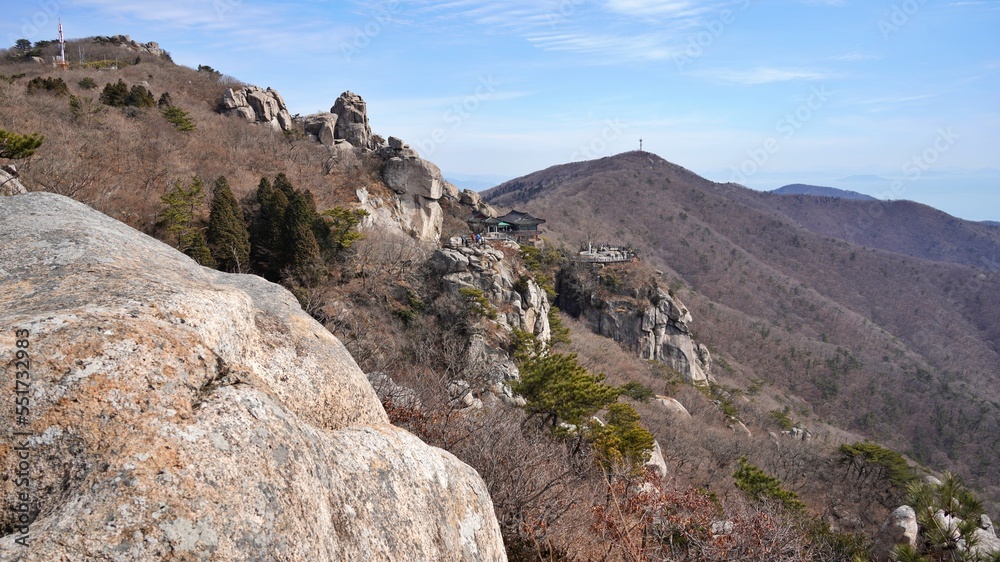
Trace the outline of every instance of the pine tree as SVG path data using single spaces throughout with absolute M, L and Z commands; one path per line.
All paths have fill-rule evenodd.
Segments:
M 205 267 L 216 268 L 217 264 L 211 253 L 206 241 L 205 233 L 200 229 L 192 229 L 182 236 L 183 241 L 182 244 L 184 253 Z
M 161 202 L 168 207 L 160 213 L 160 224 L 176 238 L 178 247 L 182 247 L 182 238 L 193 226 L 197 208 L 201 205 L 204 197 L 202 180 L 195 175 L 190 185 L 186 186 L 182 184 L 180 180 L 175 181 L 173 188 L 161 197 Z
M 786 508 L 793 511 L 801 511 L 806 507 L 799 499 L 795 492 L 782 488 L 780 480 L 767 474 L 763 470 L 752 464 L 743 456 L 739 461 L 739 466 L 733 475 L 736 486 L 750 498 L 757 501 L 775 501 L 781 504 Z
M 255 271 L 269 280 L 277 281 L 286 262 L 284 254 L 284 216 L 289 203 L 284 189 L 275 189 L 269 180 L 261 178 L 256 195 L 258 207 L 251 229 L 251 259 Z
M 327 228 L 327 237 L 321 243 L 332 261 L 340 259 L 349 252 L 354 243 L 362 238 L 362 234 L 356 230 L 363 219 L 368 216 L 367 210 L 359 209 L 352 210 L 337 206 L 323 211 L 321 216 Z
M 125 105 L 128 106 L 143 108 L 150 108 L 156 106 L 156 99 L 150 91 L 142 85 L 136 84 L 129 91 L 125 101 Z
M 166 106 L 161 109 L 161 113 L 167 121 L 174 125 L 180 132 L 189 132 L 196 130 L 196 125 L 194 122 L 184 110 L 176 106 Z
M 173 188 L 161 197 L 161 202 L 167 206 L 160 214 L 159 225 L 175 236 L 177 249 L 193 258 L 201 264 L 210 267 L 215 267 L 215 262 L 207 246 L 204 233 L 195 223 L 201 205 L 204 198 L 203 181 L 195 175 L 192 180 L 190 185 L 185 186 L 179 180 L 175 181 Z
M 306 191 L 293 194 L 286 211 L 284 219 L 284 238 L 290 254 L 287 266 L 296 280 L 305 285 L 311 284 L 321 278 L 325 268 L 320 248 L 313 230 L 317 214 L 310 192 Z
M 116 84 L 107 83 L 98 100 L 103 104 L 115 107 L 125 107 L 129 94 L 129 89 L 125 82 L 120 78 Z
M 10 132 L 0 129 L 0 158 L 11 159 L 16 159 L 29 158 L 41 145 L 44 139 L 44 136 L 34 133 L 26 135 Z
M 649 460 L 654 443 L 654 436 L 639 424 L 640 417 L 633 407 L 624 403 L 614 403 L 609 406 L 604 426 L 598 423 L 592 424 L 590 434 L 593 448 L 597 453 L 598 460 L 607 471 L 614 466 L 623 464 L 628 467 L 630 474 L 637 475 L 641 474 L 646 462 Z
M 525 409 L 531 414 L 543 416 L 553 428 L 561 421 L 578 426 L 598 411 L 616 401 L 619 395 L 619 389 L 602 383 L 604 376 L 591 374 L 577 362 L 577 355 L 553 353 L 545 356 L 529 359 L 520 365 L 521 380 L 515 383 L 513 389 L 526 399 Z
M 207 242 L 212 254 L 220 269 L 231 272 L 244 272 L 249 270 L 250 262 L 250 237 L 242 211 L 224 176 L 220 176 L 216 181 L 213 190 L 213 199 L 210 214 Z

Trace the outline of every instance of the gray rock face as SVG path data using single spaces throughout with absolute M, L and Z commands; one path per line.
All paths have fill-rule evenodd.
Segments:
M 682 418 L 690 418 L 692 417 L 688 410 L 677 400 L 671 397 L 660 395 L 655 396 L 655 402 L 661 406 L 666 410 Z
M 329 146 L 333 146 L 335 141 L 335 130 L 338 117 L 332 113 L 321 113 L 307 116 L 304 120 L 304 129 L 307 134 L 315 135 L 322 144 Z
M 521 286 L 515 288 L 515 276 L 505 261 L 503 252 L 489 247 L 471 246 L 461 246 L 454 248 L 445 248 L 438 250 L 431 256 L 429 263 L 442 277 L 448 287 L 455 292 L 462 288 L 480 289 L 493 306 L 499 310 L 508 312 L 499 314 L 497 320 L 506 330 L 518 329 L 534 334 L 543 342 L 548 342 L 551 336 L 548 315 L 551 306 L 543 289 L 530 279 Z
M 654 295 L 640 306 L 634 298 L 615 298 L 608 301 L 593 301 L 596 297 L 577 303 L 582 315 L 594 331 L 602 335 L 633 346 L 643 359 L 660 361 L 669 364 L 691 382 L 701 384 L 709 381 L 711 362 L 710 353 L 706 347 L 695 342 L 687 325 L 692 319 L 687 309 L 678 300 L 660 289 L 656 289 Z
M 26 193 L 27 191 L 23 185 L 19 182 L 17 178 L 4 167 L 4 169 L 0 169 L 0 196 L 11 196 Z
M 222 98 L 221 106 L 224 113 L 252 122 L 269 124 L 276 130 L 290 130 L 292 125 L 292 119 L 280 94 L 269 87 L 265 90 L 255 86 L 248 86 L 239 90 L 227 89 Z
M 548 318 L 550 307 L 546 293 L 533 281 L 529 280 L 522 284 L 515 283 L 515 274 L 504 259 L 504 253 L 489 247 L 459 245 L 434 251 L 427 263 L 435 273 L 441 276 L 448 290 L 456 292 L 464 288 L 479 289 L 494 308 L 499 311 L 496 321 L 500 327 L 508 331 L 518 329 L 533 334 L 541 341 L 548 342 L 552 336 Z M 504 351 L 489 347 L 481 335 L 474 335 L 469 343 L 468 350 L 469 379 L 490 381 L 487 390 L 504 402 L 512 405 L 523 404 L 523 399 L 513 395 L 506 383 L 521 377 L 517 366 Z
M 903 505 L 899 507 L 891 513 L 876 534 L 872 553 L 874 559 L 878 562 L 887 562 L 891 559 L 890 554 L 893 548 L 899 545 L 907 545 L 915 547 L 918 539 L 919 529 L 915 512 L 912 507 Z
M 443 180 L 440 169 L 434 163 L 418 158 L 405 158 L 393 157 L 388 160 L 382 174 L 383 178 L 388 186 L 399 194 L 407 193 L 431 200 L 439 200 L 443 195 Z
M 478 193 L 472 190 L 464 189 L 458 196 L 459 200 L 462 204 L 470 207 L 475 211 L 481 212 L 490 217 L 497 217 L 499 214 L 495 208 L 483 201 Z
M 403 230 L 422 241 L 430 241 L 437 242 L 440 238 L 443 221 L 443 213 L 438 202 L 443 196 L 445 183 L 440 170 L 435 164 L 417 157 L 415 152 L 398 137 L 390 137 L 388 144 L 377 151 L 377 155 L 385 160 L 382 177 L 387 186 L 398 195 L 397 210 L 398 221 Z
M 668 473 L 668 468 L 665 460 L 663 456 L 662 450 L 658 442 L 654 440 L 654 445 L 649 459 L 644 466 L 656 473 L 661 478 L 666 478 Z
M 30 548 L 15 544 L 17 533 L 0 537 L 1 560 L 378 560 L 506 560 L 500 533 L 485 486 L 474 470 L 389 423 L 374 390 L 339 341 L 302 311 L 291 293 L 256 276 L 226 274 L 203 268 L 171 248 L 68 198 L 44 192 L 0 199 L 0 324 L 10 329 L 0 349 L 1 385 L 14 388 L 14 329 L 30 330 L 30 416 L 20 425 L 12 408 L 0 408 L 0 473 L 13 474 L 20 459 L 9 444 L 25 442 L 31 456 L 31 499 L 39 513 L 30 525 Z M 16 491 L 14 477 L 0 480 L 0 528 L 11 529 Z M 31 432 L 31 437 L 14 436 L 14 430 Z
M 348 91 L 340 95 L 334 104 L 330 111 L 338 116 L 335 131 L 335 138 L 346 140 L 356 147 L 371 150 L 376 148 L 367 115 L 366 102 L 358 95 Z

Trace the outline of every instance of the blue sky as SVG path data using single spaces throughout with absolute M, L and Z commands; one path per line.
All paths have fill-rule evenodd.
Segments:
M 61 17 L 68 37 L 127 34 L 140 41 L 157 41 L 182 65 L 206 64 L 246 82 L 278 89 L 294 114 L 327 111 L 341 92 L 350 89 L 366 98 L 374 131 L 405 139 L 461 184 L 488 185 L 553 165 L 637 149 L 641 137 L 645 149 L 716 181 L 735 181 L 757 189 L 773 189 L 788 183 L 813 183 L 850 189 L 886 198 L 919 200 L 966 219 L 1000 219 L 1000 1 L 870 0 L 562 0 L 341 1 L 177 0 L 166 2 L 107 0 L 36 0 L 7 5 L 0 31 L 10 46 L 16 38 L 49 39 L 55 36 L 55 17 Z

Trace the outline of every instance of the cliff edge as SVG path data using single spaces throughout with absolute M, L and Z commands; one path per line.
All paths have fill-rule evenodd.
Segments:
M 446 452 L 429 446 L 390 423 L 367 379 L 338 340 L 303 312 L 289 292 L 256 276 L 227 274 L 203 268 L 177 251 L 71 199 L 52 194 L 33 193 L 0 199 L 0 362 L 6 407 L 0 409 L 0 560 L 108 559 L 128 560 L 506 560 L 500 532 L 486 487 L 475 471 Z M 29 369 L 15 365 L 19 348 L 28 352 Z M 15 413 L 14 398 L 27 398 L 23 412 Z

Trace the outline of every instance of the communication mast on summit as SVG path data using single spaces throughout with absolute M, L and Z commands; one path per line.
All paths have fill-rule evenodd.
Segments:
M 58 21 L 58 33 L 60 48 L 60 54 L 58 58 L 55 62 L 56 66 L 64 70 L 68 69 L 68 63 L 66 59 L 65 52 L 65 44 L 63 32 L 63 27 L 61 23 L 61 17 Z

